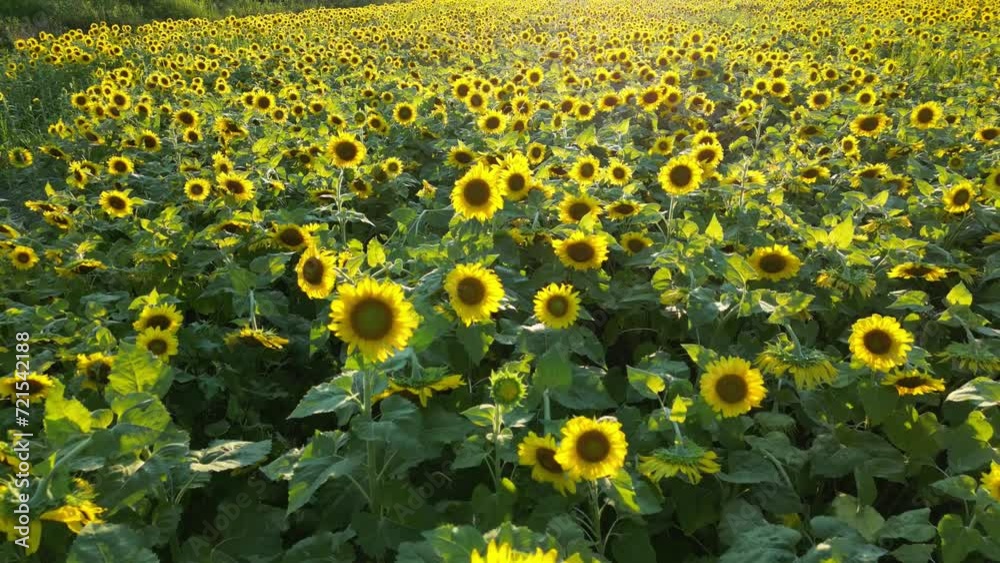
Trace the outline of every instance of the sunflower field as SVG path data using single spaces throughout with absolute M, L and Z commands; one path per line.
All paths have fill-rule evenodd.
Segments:
M 394 4 L 221 19 L 165 20 L 135 27 L 96 23 L 84 30 L 22 38 L 0 56 L 0 439 L 0 562 L 81 563 L 553 563 L 986 562 L 1000 559 L 1000 203 L 1000 7 L 980 0 L 534 0 L 417 0 Z

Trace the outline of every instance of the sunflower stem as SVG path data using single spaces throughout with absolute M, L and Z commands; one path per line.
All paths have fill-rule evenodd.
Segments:
M 375 467 L 376 454 L 374 441 L 366 440 L 366 465 L 368 480 L 368 497 L 370 509 L 373 514 L 381 516 L 381 510 L 376 492 L 379 475 Z M 373 395 L 374 373 L 363 359 L 362 362 L 362 386 L 365 418 L 370 427 L 374 423 L 373 408 Z
M 594 537 L 594 543 L 599 555 L 604 556 L 604 544 L 601 529 L 601 510 L 598 486 L 596 481 L 591 481 L 590 493 L 592 529 Z
M 550 401 L 549 390 L 545 389 L 543 393 L 543 405 L 544 421 L 548 423 L 551 419 L 551 405 Z

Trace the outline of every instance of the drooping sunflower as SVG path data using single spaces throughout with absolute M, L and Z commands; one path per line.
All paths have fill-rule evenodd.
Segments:
M 527 437 L 518 445 L 518 459 L 520 465 L 531 467 L 531 476 L 533 480 L 543 483 L 550 483 L 562 495 L 575 493 L 577 480 L 554 459 L 558 449 L 555 437 L 547 434 L 541 437 L 530 431 Z
M 804 390 L 810 390 L 820 385 L 829 383 L 836 379 L 838 372 L 828 357 L 822 351 L 812 348 L 803 347 L 795 344 L 784 334 L 780 334 L 777 339 L 766 344 L 764 349 L 756 358 L 755 363 L 760 369 L 769 374 L 780 377 L 789 374 L 793 377 L 797 389 Z
M 392 395 L 398 394 L 413 397 L 418 399 L 422 407 L 427 407 L 428 401 L 435 393 L 452 390 L 463 386 L 465 382 L 462 375 L 456 374 L 447 375 L 443 368 L 437 369 L 425 369 L 415 376 L 396 375 L 391 378 L 387 389 L 373 397 L 373 402 L 380 401 Z
M 749 260 L 750 264 L 761 278 L 773 281 L 778 281 L 794 277 L 801 267 L 801 260 L 791 252 L 786 245 L 773 245 L 768 247 L 762 247 L 755 249 Z
M 547 327 L 553 329 L 563 329 L 573 325 L 578 317 L 580 304 L 579 294 L 571 285 L 552 283 L 539 291 L 534 298 L 534 311 L 539 320 Z
M 750 363 L 738 357 L 724 357 L 707 365 L 707 369 L 700 381 L 700 393 L 709 406 L 724 417 L 732 417 L 747 413 L 753 408 L 759 406 L 767 394 L 762 376 L 758 370 L 751 367 Z
M 648 248 L 653 244 L 653 240 L 640 232 L 629 232 L 621 235 L 619 243 L 628 255 L 634 255 Z
M 581 185 L 587 185 L 597 180 L 600 176 L 600 161 L 595 157 L 588 155 L 579 158 L 575 161 L 569 172 L 569 176 Z
M 611 419 L 596 420 L 578 415 L 566 422 L 561 431 L 561 438 L 555 461 L 574 478 L 579 479 L 594 480 L 615 475 L 623 467 L 628 447 L 625 435 L 621 429 L 621 425 L 617 420 Z
M 935 265 L 912 262 L 904 262 L 893 267 L 888 274 L 888 278 L 909 279 L 921 278 L 932 283 L 946 278 L 948 274 L 948 270 Z
M 944 193 L 942 200 L 946 211 L 953 214 L 958 214 L 963 213 L 969 210 L 978 193 L 974 185 L 970 182 L 961 182 Z
M 255 188 L 251 181 L 243 175 L 236 173 L 222 173 L 217 175 L 216 180 L 222 192 L 230 196 L 237 202 L 244 202 L 249 201 L 255 197 Z
M 8 376 L 0 379 L 0 397 L 6 398 L 13 401 L 16 398 L 24 398 L 24 396 L 19 394 L 27 393 L 27 399 L 31 402 L 47 397 L 48 394 L 54 383 L 51 377 L 42 374 L 30 373 L 23 379 L 19 376 Z M 28 383 L 28 391 L 18 390 L 17 383 L 25 381 Z
M 226 345 L 232 348 L 238 345 L 241 345 L 253 348 L 263 348 L 271 350 L 279 350 L 284 348 L 289 342 L 289 340 L 278 335 L 273 330 L 248 327 L 244 327 L 226 335 L 224 339 Z
M 495 405 L 506 411 L 510 411 L 519 406 L 527 395 L 527 388 L 524 382 L 522 373 L 516 370 L 501 369 L 492 373 L 489 380 L 491 397 Z
M 313 239 L 309 230 L 294 224 L 280 224 L 272 226 L 271 238 L 273 242 L 284 249 L 294 251 L 302 249 L 312 244 Z
M 927 374 L 914 370 L 909 370 L 905 371 L 900 371 L 892 374 L 882 380 L 882 385 L 894 387 L 900 396 L 910 395 L 915 396 L 944 391 L 945 387 L 944 381 Z
M 16 229 L 9 225 L 0 223 L 0 239 L 15 239 L 21 237 L 20 233 Z
M 553 241 L 556 255 L 565 266 L 578 270 L 598 269 L 607 258 L 608 252 L 607 242 L 604 237 L 596 234 L 588 235 L 581 232 L 575 232 L 568 239 Z
M 466 326 L 489 319 L 491 315 L 499 310 L 501 301 L 504 296 L 504 289 L 498 276 L 491 270 L 485 268 L 479 264 L 458 264 L 445 278 L 444 287 L 449 296 L 452 307 Z
M 661 186 L 669 195 L 682 195 L 693 192 L 700 186 L 702 179 L 702 168 L 697 160 L 689 156 L 680 156 L 672 159 L 659 170 L 658 179 Z
M 15 268 L 22 271 L 31 269 L 40 261 L 33 248 L 27 246 L 19 245 L 13 248 L 10 253 L 10 261 Z
M 451 195 L 451 200 L 456 212 L 466 220 L 475 219 L 483 222 L 492 218 L 497 211 L 503 208 L 503 194 L 502 186 L 497 185 L 495 172 L 484 163 L 480 162 L 473 167 L 457 181 Z
M 128 191 L 112 190 L 101 192 L 100 199 L 100 206 L 110 217 L 121 218 L 129 216 L 132 212 L 132 202 Z
M 297 282 L 301 290 L 312 299 L 322 299 L 329 295 L 334 287 L 336 279 L 334 257 L 331 253 L 320 250 L 315 244 L 309 244 L 296 265 Z
M 360 142 L 352 133 L 343 132 L 338 135 L 333 137 L 327 142 L 326 153 L 334 165 L 340 168 L 355 168 L 364 160 L 367 153 L 365 145 Z
M 660 448 L 656 450 L 649 456 L 639 456 L 639 471 L 656 484 L 666 478 L 682 475 L 685 480 L 693 485 L 699 483 L 704 475 L 718 473 L 722 467 L 717 463 L 718 456 L 713 451 L 703 448 L 692 442 L 676 443 L 669 448 Z
M 477 550 L 473 550 L 470 557 L 470 563 L 557 563 L 559 559 L 559 553 L 554 549 L 544 552 L 538 547 L 534 553 L 517 551 L 510 543 L 498 543 L 492 539 L 483 555 Z M 578 556 L 574 556 L 577 561 L 582 561 Z
M 567 195 L 561 202 L 559 207 L 560 215 L 560 221 L 569 224 L 578 223 L 588 214 L 593 214 L 595 217 L 601 215 L 600 203 L 599 201 L 587 195 Z
M 111 372 L 114 362 L 114 357 L 105 355 L 104 353 L 98 352 L 89 354 L 77 354 L 77 373 L 84 378 L 83 387 L 95 390 L 98 390 L 108 383 Z
M 929 129 L 937 126 L 943 116 L 943 111 L 940 105 L 935 102 L 927 102 L 917 106 L 911 111 L 909 120 L 911 125 L 919 129 Z
M 144 307 L 140 314 L 139 318 L 133 323 L 133 327 L 136 331 L 141 332 L 150 328 L 154 328 L 173 333 L 179 330 L 183 321 L 183 317 L 174 304 L 158 304 Z
M 176 335 L 172 332 L 153 327 L 142 330 L 137 337 L 137 345 L 147 350 L 154 355 L 163 359 L 166 359 L 178 353 L 178 341 Z
M 850 129 L 854 135 L 868 137 L 877 137 L 890 125 L 891 121 L 886 114 L 878 113 L 876 114 L 862 114 L 855 118 L 850 124 Z
M 900 325 L 896 319 L 876 314 L 854 322 L 849 340 L 849 348 L 855 359 L 875 370 L 886 371 L 905 363 L 908 353 L 912 347 L 913 336 Z
M 339 338 L 348 344 L 349 352 L 359 349 L 366 360 L 382 361 L 406 346 L 418 325 L 419 320 L 414 307 L 405 299 L 402 287 L 390 281 L 381 282 L 368 278 L 355 285 L 341 286 L 338 297 L 331 305 L 329 329 Z

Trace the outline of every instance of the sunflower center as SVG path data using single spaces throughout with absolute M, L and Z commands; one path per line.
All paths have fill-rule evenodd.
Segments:
M 513 192 L 518 192 L 523 191 L 526 186 L 526 180 L 524 176 L 520 173 L 516 173 L 509 176 L 507 180 L 507 185 L 508 191 Z
M 352 330 L 365 340 L 379 340 L 391 332 L 393 325 L 393 313 L 389 306 L 381 300 L 373 298 L 367 298 L 356 305 L 349 316 Z
M 635 207 L 629 204 L 619 204 L 614 207 L 614 211 L 622 215 L 630 215 L 635 211 Z
M 110 207 L 116 210 L 124 210 L 127 206 L 125 200 L 117 196 L 113 196 L 108 199 L 108 203 Z
M 486 295 L 486 288 L 482 281 L 476 278 L 468 277 L 459 281 L 456 292 L 458 297 L 464 304 L 472 306 L 480 304 L 484 299 Z
M 352 141 L 341 141 L 335 145 L 334 152 L 339 159 L 343 161 L 352 161 L 357 156 L 358 152 L 357 148 Z
M 741 402 L 747 397 L 749 390 L 746 380 L 741 375 L 735 374 L 725 374 L 716 381 L 715 390 L 722 401 L 732 404 Z
M 688 166 L 677 166 L 672 169 L 669 174 L 669 178 L 672 184 L 679 187 L 687 186 L 693 180 L 693 172 Z
M 569 214 L 574 220 L 579 221 L 591 211 L 591 207 L 589 204 L 582 202 L 578 202 L 571 205 L 569 209 Z
M 472 155 L 465 151 L 459 151 L 454 154 L 454 158 L 458 163 L 463 164 L 468 164 L 472 159 Z
M 482 179 L 477 178 L 468 182 L 465 186 L 463 193 L 465 201 L 470 205 L 476 207 L 483 206 L 490 200 L 491 190 L 489 183 Z
M 538 448 L 535 455 L 538 465 L 550 473 L 562 474 L 564 471 L 563 467 L 555 460 L 555 451 L 548 448 Z
M 880 121 L 876 116 L 870 116 L 862 119 L 859 123 L 859 128 L 864 131 L 869 132 L 875 131 L 879 127 Z
M 158 339 L 150 340 L 147 344 L 147 349 L 155 355 L 158 356 L 163 355 L 167 351 L 168 347 L 166 342 L 162 339 Z
M 651 104 L 657 102 L 659 98 L 659 94 L 655 92 L 648 92 L 642 95 L 642 100 L 644 104 Z
M 952 199 L 954 204 L 959 205 L 963 205 L 969 202 L 971 194 L 967 189 L 962 189 L 955 192 Z
M 818 169 L 813 168 L 809 168 L 802 173 L 802 177 L 808 179 L 813 179 L 818 177 L 819 173 Z
M 497 116 L 492 116 L 488 118 L 485 123 L 486 128 L 491 130 L 499 128 L 500 124 L 500 120 Z
M 550 298 L 546 303 L 546 309 L 553 317 L 563 317 L 568 313 L 569 307 L 569 301 L 565 296 L 557 295 Z
M 575 242 L 567 246 L 566 253 L 573 261 L 582 263 L 590 261 L 596 254 L 595 250 L 588 242 Z
M 645 249 L 646 247 L 645 243 L 639 239 L 632 239 L 627 242 L 627 246 L 632 253 L 637 253 Z
M 876 329 L 870 331 L 865 334 L 863 339 L 864 345 L 868 351 L 874 354 L 879 355 L 885 354 L 891 350 L 893 342 L 891 335 L 880 329 Z
M 921 108 L 917 113 L 916 118 L 918 122 L 924 124 L 929 123 L 933 120 L 934 114 L 933 110 L 930 108 Z
M 405 121 L 410 119 L 412 116 L 412 111 L 406 107 L 401 107 L 398 113 L 400 119 Z
M 116 172 L 122 173 L 126 172 L 128 168 L 127 164 L 123 161 L 115 161 L 114 166 L 114 170 L 115 168 Z
M 304 243 L 304 238 L 302 234 L 298 229 L 293 228 L 289 228 L 282 231 L 279 237 L 282 243 L 290 247 L 296 247 Z
M 917 277 L 921 277 L 931 272 L 931 269 L 925 266 L 919 265 L 915 266 L 912 266 L 906 269 L 906 273 L 911 276 Z
M 146 136 L 141 140 L 146 148 L 149 149 L 155 148 L 157 143 L 155 138 L 151 136 Z
M 161 314 L 156 314 L 149 317 L 146 321 L 146 326 L 163 330 L 169 329 L 173 322 L 168 316 Z
M 611 450 L 611 443 L 607 436 L 599 430 L 589 430 L 578 437 L 576 443 L 576 451 L 579 457 L 589 463 L 599 463 L 606 459 Z
M 592 163 L 586 162 L 588 163 L 583 163 L 580 167 L 579 171 L 581 176 L 585 178 L 589 178 L 593 176 L 595 172 L 595 168 Z
M 924 378 L 917 376 L 907 376 L 909 377 L 904 377 L 894 382 L 894 386 L 910 389 L 914 389 L 920 387 L 926 383 L 926 380 Z
M 787 261 L 785 257 L 779 254 L 769 254 L 762 257 L 759 263 L 761 269 L 765 272 L 771 274 L 782 272 L 787 267 Z
M 102 361 L 90 367 L 87 372 L 91 379 L 101 384 L 106 384 L 109 380 L 109 376 L 111 372 L 111 366 L 107 363 Z
M 1000 136 L 1000 129 L 994 128 L 989 128 L 982 131 L 982 137 L 987 140 L 992 140 Z
M 225 185 L 226 189 L 233 194 L 242 194 L 245 190 L 243 185 L 241 182 L 234 180 L 228 180 Z
M 620 180 L 624 179 L 626 175 L 625 169 L 620 167 L 612 168 L 612 175 L 615 179 Z
M 314 257 L 309 257 L 303 265 L 302 274 L 303 278 L 311 285 L 317 285 L 321 284 L 324 276 L 325 270 L 323 262 L 318 258 Z
M 826 103 L 827 99 L 827 97 L 823 94 L 817 94 L 814 98 L 814 102 L 818 105 L 822 105 Z
M 699 151 L 697 159 L 702 162 L 709 162 L 713 160 L 716 156 L 715 150 L 710 148 L 706 148 Z

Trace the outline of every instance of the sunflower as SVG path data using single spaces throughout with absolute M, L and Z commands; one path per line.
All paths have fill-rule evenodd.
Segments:
M 326 154 L 332 161 L 334 165 L 340 168 L 355 168 L 364 160 L 367 153 L 365 145 L 360 142 L 352 133 L 343 132 L 338 135 L 333 137 L 328 141 L 326 149 Z
M 623 234 L 620 238 L 619 243 L 628 255 L 634 255 L 648 248 L 653 244 L 653 240 L 646 236 L 640 232 L 630 232 Z
M 136 141 L 139 147 L 148 152 L 158 152 L 161 148 L 161 141 L 158 135 L 154 132 L 150 130 L 144 130 L 138 137 Z
M 390 380 L 387 389 L 373 397 L 373 402 L 377 402 L 395 394 L 400 394 L 412 396 L 418 399 L 422 407 L 426 407 L 429 399 L 437 392 L 441 392 L 459 388 L 465 384 L 463 377 L 458 374 L 444 375 L 444 369 L 425 369 L 415 376 L 393 376 Z
M 698 484 L 704 475 L 717 473 L 722 469 L 717 461 L 718 457 L 713 451 L 705 449 L 691 442 L 675 444 L 668 449 L 660 448 L 656 450 L 649 456 L 639 456 L 639 472 L 655 483 L 667 478 L 682 475 L 686 481 L 692 484 Z
M 946 211 L 953 214 L 959 214 L 968 211 L 978 194 L 977 190 L 971 182 L 961 182 L 944 193 L 942 200 Z
M 911 262 L 904 262 L 893 267 L 888 274 L 888 278 L 903 279 L 910 279 L 921 278 L 932 283 L 946 278 L 948 274 L 948 270 L 934 265 Z
M 137 319 L 132 326 L 135 330 L 141 332 L 150 328 L 155 328 L 167 332 L 173 333 L 180 329 L 183 319 L 181 314 L 173 304 L 145 306 Z
M 845 156 L 856 156 L 859 154 L 858 139 L 852 135 L 847 135 L 840 140 L 840 147 Z
M 16 398 L 25 398 L 23 394 L 27 393 L 27 398 L 30 402 L 45 398 L 55 382 L 49 376 L 32 373 L 23 378 L 20 376 L 10 376 L 0 379 L 0 397 L 6 398 L 13 401 Z M 17 388 L 19 383 L 27 382 L 28 386 L 27 390 Z
M 882 384 L 886 386 L 893 386 L 900 396 L 910 395 L 916 396 L 944 391 L 945 387 L 944 381 L 933 377 L 927 374 L 914 370 L 896 372 L 882 380 Z
M 789 248 L 784 245 L 774 245 L 767 247 L 756 248 L 749 260 L 750 264 L 761 278 L 772 281 L 778 281 L 794 277 L 801 267 L 801 260 L 790 252 Z
M 809 107 L 815 110 L 821 110 L 829 107 L 832 101 L 832 97 L 829 90 L 820 90 L 810 94 L 808 98 L 808 103 Z
M 850 129 L 854 135 L 868 137 L 878 137 L 891 123 L 889 118 L 885 114 L 879 113 L 877 114 L 864 114 L 857 116 L 850 124 Z
M 909 351 L 912 347 L 913 337 L 909 332 L 902 328 L 896 319 L 876 314 L 854 322 L 849 340 L 849 348 L 855 359 L 875 370 L 885 371 L 905 363 Z
M 134 164 L 132 160 L 124 156 L 112 156 L 107 162 L 107 169 L 109 173 L 114 176 L 125 176 L 134 173 Z
M 477 550 L 473 550 L 470 557 L 470 563 L 557 563 L 559 555 L 555 549 L 551 549 L 547 552 L 543 552 L 539 547 L 534 553 L 517 551 L 510 543 L 498 543 L 492 539 L 483 555 Z M 575 561 L 581 561 L 577 555 Z
M 693 149 L 692 155 L 703 168 L 707 170 L 715 167 L 721 162 L 724 156 L 724 151 L 721 144 L 715 143 L 709 144 L 700 144 Z
M 89 500 L 79 500 L 72 504 L 68 504 L 56 509 L 50 510 L 41 514 L 39 518 L 42 520 L 60 522 L 64 523 L 75 534 L 79 534 L 84 528 L 90 524 L 99 524 L 104 522 L 99 516 L 106 510 Z
M 617 159 L 611 159 L 605 171 L 605 179 L 611 184 L 619 186 L 624 186 L 631 180 L 633 171 L 627 164 L 616 158 Z
M 976 140 L 984 144 L 992 142 L 1000 137 L 1000 127 L 990 126 L 978 129 L 973 136 Z
M 465 168 L 475 162 L 477 155 L 460 140 L 458 145 L 450 149 L 448 154 L 447 163 L 456 168 Z
M 15 239 L 21 236 L 19 232 L 11 226 L 7 224 L 0 223 L 0 238 L 9 239 Z
M 546 153 L 546 146 L 537 142 L 531 142 L 526 149 L 526 156 L 530 164 L 535 165 L 540 163 L 545 159 Z
M 791 374 L 798 389 L 807 390 L 813 389 L 819 385 L 832 382 L 837 376 L 837 370 L 824 353 L 816 349 L 803 347 L 796 345 L 784 334 L 780 334 L 776 340 L 765 345 L 764 350 L 756 357 L 755 365 L 765 372 L 778 377 Z
M 982 475 L 981 481 L 981 485 L 994 500 L 1000 501 L 1000 465 L 995 461 L 991 461 L 990 470 Z
M 910 124 L 919 129 L 929 129 L 937 126 L 943 115 L 943 111 L 940 105 L 935 102 L 926 102 L 915 107 L 910 114 Z
M 587 235 L 581 232 L 575 232 L 569 238 L 559 241 L 553 241 L 556 255 L 565 266 L 578 270 L 598 269 L 607 258 L 607 243 L 604 237 L 597 235 Z
M 12 249 L 9 256 L 12 264 L 17 270 L 28 270 L 34 267 L 39 261 L 39 259 L 33 248 L 26 246 L 18 245 Z
M 393 179 L 399 176 L 403 171 L 404 167 L 402 161 L 395 157 L 389 157 L 380 164 L 380 168 L 385 174 L 388 179 Z
M 172 332 L 153 327 L 147 328 L 140 332 L 137 338 L 137 345 L 147 350 L 155 356 L 165 359 L 177 354 L 178 350 L 178 341 L 176 335 Z
M 217 175 L 216 181 L 223 192 L 233 197 L 236 202 L 244 202 L 252 200 L 255 195 L 255 188 L 249 179 L 243 175 L 235 173 L 222 173 Z
M 662 136 L 655 139 L 650 149 L 650 154 L 655 154 L 665 156 L 669 155 L 673 151 L 674 145 L 674 138 L 671 136 Z
M 402 287 L 390 281 L 380 282 L 368 278 L 355 285 L 342 286 L 338 297 L 331 305 L 329 329 L 349 346 L 349 352 L 359 349 L 366 360 L 384 361 L 396 351 L 405 347 L 419 323 L 419 319 L 413 307 L 404 297 Z
M 528 161 L 524 156 L 518 155 L 518 157 L 505 162 L 505 166 L 500 170 L 497 176 L 497 182 L 502 188 L 506 197 L 512 201 L 520 201 L 527 197 L 530 191 L 533 181 L 531 171 L 528 165 Z
M 489 319 L 491 315 L 499 310 L 501 301 L 504 297 L 504 289 L 498 276 L 491 270 L 485 268 L 479 264 L 459 264 L 447 275 L 444 281 L 444 287 L 449 296 L 452 306 L 459 317 L 466 326 Z
M 579 315 L 580 301 L 579 294 L 570 284 L 560 284 L 552 283 L 539 291 L 534 298 L 534 311 L 539 320 L 549 329 L 563 329 L 573 325 Z
M 569 195 L 561 201 L 559 208 L 560 212 L 560 221 L 569 224 L 577 223 L 583 219 L 586 215 L 591 214 L 595 217 L 601 215 L 600 202 L 588 195 L 578 196 Z
M 200 117 L 196 111 L 189 109 L 183 109 L 176 112 L 173 117 L 175 123 L 182 128 L 189 129 L 197 128 L 200 123 Z
M 477 124 L 481 131 L 490 134 L 500 134 L 506 129 L 507 123 L 507 118 L 504 114 L 494 110 L 487 110 L 478 119 Z
M 109 378 L 114 362 L 114 357 L 108 356 L 102 353 L 98 352 L 89 354 L 78 354 L 76 359 L 77 361 L 77 373 L 84 378 L 83 388 L 98 390 L 109 382 Z
M 184 190 L 185 194 L 190 200 L 198 202 L 205 200 L 210 195 L 211 189 L 211 185 L 208 180 L 197 178 L 193 178 L 186 181 L 184 185 Z
M 642 204 L 635 202 L 622 199 L 610 204 L 604 209 L 608 212 L 609 219 L 614 220 L 622 220 L 639 214 L 642 209 Z
M 31 151 L 25 148 L 18 148 L 8 151 L 7 155 L 9 163 L 16 168 L 25 168 L 30 167 L 33 162 L 33 155 Z
M 596 420 L 585 417 L 577 416 L 566 422 L 561 431 L 561 440 L 554 460 L 575 479 L 595 480 L 615 475 L 623 468 L 628 446 L 625 436 L 618 421 L 613 419 Z
M 747 413 L 753 408 L 759 406 L 767 394 L 762 376 L 758 370 L 751 367 L 750 363 L 738 357 L 723 357 L 706 365 L 706 372 L 700 379 L 700 393 L 709 406 L 724 417 L 732 417 Z
M 502 370 L 493 372 L 489 380 L 491 397 L 495 405 L 507 411 L 512 410 L 521 404 L 527 394 L 527 389 L 524 383 L 522 374 L 513 370 Z
M 989 196 L 996 198 L 1000 198 L 1000 168 L 996 168 L 990 172 L 983 184 L 983 192 Z
M 293 224 L 281 224 L 272 226 L 271 240 L 278 246 L 291 251 L 296 251 L 304 248 L 312 244 L 312 236 L 308 230 Z
M 502 186 L 498 186 L 495 172 L 484 163 L 478 163 L 457 181 L 451 195 L 451 200 L 456 212 L 466 220 L 475 219 L 482 222 L 491 219 L 498 210 L 503 208 L 503 191 Z
M 393 119 L 398 123 L 405 126 L 410 125 L 415 122 L 418 116 L 416 108 L 412 104 L 405 102 L 400 102 L 393 109 Z
M 289 340 L 278 335 L 272 330 L 267 330 L 249 327 L 244 327 L 225 336 L 224 341 L 229 348 L 241 345 L 253 348 L 263 348 L 271 350 L 279 350 L 284 348 L 289 342 Z
M 312 299 L 322 299 L 328 296 L 333 289 L 336 281 L 334 256 L 330 253 L 319 249 L 314 244 L 309 244 L 296 265 L 297 282 L 301 290 Z
M 100 198 L 100 206 L 110 217 L 121 218 L 129 216 L 132 212 L 132 202 L 127 191 L 109 190 L 101 193 Z
M 518 445 L 518 460 L 520 465 L 531 467 L 531 476 L 533 480 L 543 483 L 550 483 L 561 495 L 572 494 L 576 492 L 576 480 L 554 459 L 558 450 L 555 437 L 547 434 L 541 437 L 537 436 L 534 432 L 529 432 L 528 436 Z
M 588 155 L 577 159 L 569 171 L 569 176 L 581 185 L 587 185 L 597 180 L 600 176 L 600 161 L 595 157 Z
M 680 156 L 672 159 L 659 170 L 658 179 L 661 186 L 669 195 L 682 195 L 692 192 L 698 188 L 702 180 L 702 168 L 698 161 L 690 156 Z

